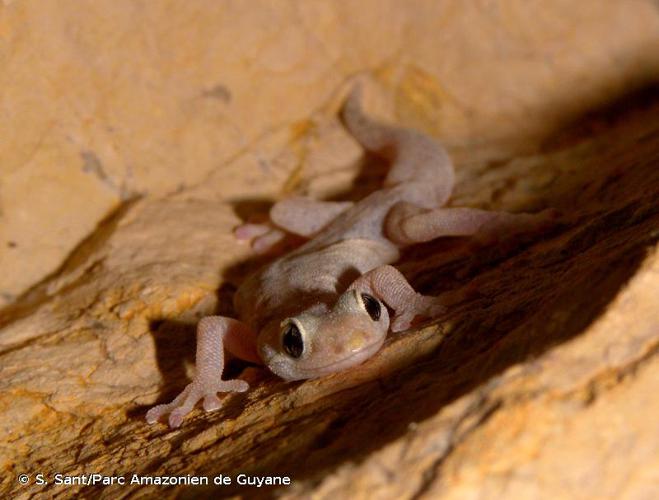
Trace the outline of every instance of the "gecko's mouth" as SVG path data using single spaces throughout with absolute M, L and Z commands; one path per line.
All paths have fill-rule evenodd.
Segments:
M 325 365 L 305 368 L 298 363 L 294 363 L 283 361 L 277 361 L 272 363 L 269 368 L 272 372 L 284 379 L 289 381 L 315 378 L 347 369 L 353 366 L 360 364 L 374 355 L 379 349 L 383 343 L 384 338 L 367 346 L 341 359 Z

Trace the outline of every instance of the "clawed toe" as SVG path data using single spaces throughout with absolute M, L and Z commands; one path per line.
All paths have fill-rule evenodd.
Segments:
M 172 428 L 179 428 L 182 423 L 183 419 L 187 412 L 184 408 L 177 408 L 170 413 L 168 420 L 169 426 Z
M 395 333 L 404 331 L 410 328 L 412 324 L 413 317 L 407 314 L 397 316 L 392 322 L 391 325 L 391 331 Z
M 153 424 L 160 420 L 160 419 L 166 411 L 163 405 L 159 405 L 152 408 L 147 412 L 146 416 L 146 420 L 148 424 Z
M 226 382 L 227 387 L 222 390 L 229 392 L 245 392 L 249 389 L 249 385 L 246 381 L 237 379 Z
M 205 397 L 203 403 L 203 407 L 206 412 L 215 411 L 221 407 L 221 402 L 218 397 L 214 394 L 210 394 Z
M 264 234 L 256 238 L 252 242 L 252 248 L 256 253 L 263 254 L 268 252 L 272 250 L 284 239 L 285 235 L 283 231 L 276 229 L 272 229 Z
M 269 224 L 260 224 L 246 223 L 234 228 L 234 234 L 235 238 L 240 241 L 251 241 L 251 246 L 253 251 L 260 254 L 266 253 L 275 248 L 286 236 L 285 232 Z
M 175 428 L 179 427 L 183 421 L 184 417 L 191 411 L 198 402 L 203 399 L 203 407 L 205 411 L 213 411 L 219 409 L 222 404 L 216 393 L 221 392 L 246 392 L 249 388 L 249 384 L 243 380 L 235 379 L 212 384 L 213 389 L 208 390 L 208 386 L 201 385 L 197 382 L 190 383 L 179 396 L 169 403 L 156 406 L 147 411 L 146 418 L 147 423 L 152 424 L 160 420 L 164 415 L 169 414 L 168 422 L 171 428 Z
M 260 224 L 246 223 L 239 226 L 234 229 L 234 235 L 237 239 L 242 241 L 246 241 L 262 236 L 267 233 L 271 230 L 271 226 L 264 224 Z

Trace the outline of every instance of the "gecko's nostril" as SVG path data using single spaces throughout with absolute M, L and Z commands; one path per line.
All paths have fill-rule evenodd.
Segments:
M 368 336 L 365 332 L 361 331 L 355 331 L 351 336 L 346 346 L 349 352 L 354 352 L 359 350 L 365 346 Z

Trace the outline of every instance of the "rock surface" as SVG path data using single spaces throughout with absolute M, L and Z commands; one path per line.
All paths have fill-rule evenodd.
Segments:
M 19 0 L 0 4 L 0 301 L 0 491 L 4 497 L 84 497 L 244 495 L 332 498 L 659 498 L 659 397 L 655 388 L 659 373 L 659 7 L 654 1 L 596 2 L 502 0 L 491 2 L 412 1 L 243 3 L 239 2 L 42 2 Z M 435 242 L 405 254 L 400 268 L 427 294 L 473 284 L 476 291 L 434 324 L 390 339 L 380 354 L 359 368 L 318 380 L 287 384 L 252 366 L 243 371 L 253 390 L 226 398 L 225 407 L 210 415 L 198 410 L 176 431 L 144 424 L 145 409 L 184 387 L 193 368 L 195 321 L 206 313 L 231 313 L 231 294 L 246 272 L 263 262 L 232 238 L 232 227 L 289 193 L 355 198 L 376 186 L 384 166 L 362 155 L 335 115 L 355 73 L 367 73 L 367 109 L 385 119 L 420 128 L 446 142 L 456 160 L 459 183 L 451 204 L 521 211 L 555 207 L 563 214 L 553 230 L 494 248 L 474 248 L 460 242 Z M 42 474 L 183 475 L 289 474 L 293 487 L 260 490 L 237 487 L 40 486 L 34 481 Z M 31 475 L 28 486 L 17 482 L 22 473 Z

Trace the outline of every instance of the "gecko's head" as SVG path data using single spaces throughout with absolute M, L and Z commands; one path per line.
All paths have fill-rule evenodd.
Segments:
M 389 326 L 389 316 L 386 307 L 377 299 L 371 295 L 353 290 L 349 290 L 340 296 L 334 308 L 318 307 L 312 308 L 294 317 L 287 318 L 278 325 L 273 325 L 260 336 L 258 348 L 262 359 L 272 372 L 287 380 L 295 380 L 312 378 L 344 370 L 361 363 L 377 352 L 384 342 Z

